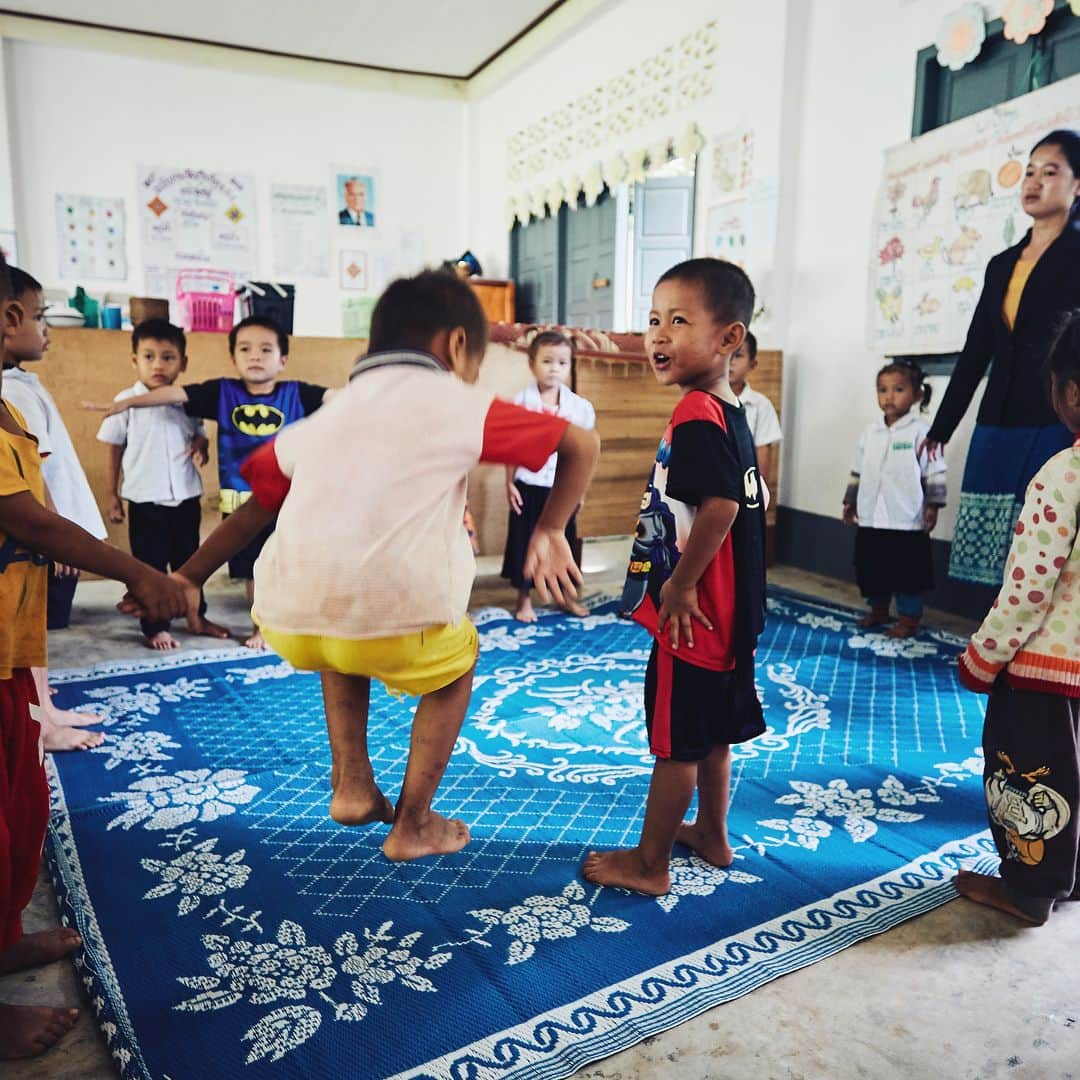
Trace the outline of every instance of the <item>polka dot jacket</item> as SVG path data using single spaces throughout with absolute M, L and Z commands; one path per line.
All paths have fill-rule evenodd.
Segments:
M 1040 469 L 1029 486 L 1016 528 L 999 596 L 959 661 L 961 681 L 971 690 L 988 693 L 1003 669 L 1010 685 L 1022 689 L 1080 698 L 1080 455 L 1080 437 L 1072 447 L 1055 455 Z

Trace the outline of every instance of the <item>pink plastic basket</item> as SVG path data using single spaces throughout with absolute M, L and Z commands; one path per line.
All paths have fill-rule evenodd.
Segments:
M 228 272 L 206 269 L 202 270 L 182 270 L 177 275 L 176 298 L 181 308 L 181 320 L 185 329 L 190 331 L 229 332 L 233 325 L 236 294 L 234 276 Z

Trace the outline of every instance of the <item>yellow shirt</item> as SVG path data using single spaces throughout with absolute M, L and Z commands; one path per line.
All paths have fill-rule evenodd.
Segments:
M 1008 328 L 1013 329 L 1024 289 L 1037 260 L 1018 260 L 1009 281 L 1003 301 L 1002 314 Z
M 48 563 L 0 532 L 0 679 L 11 679 L 13 669 L 46 665 L 46 610 Z M 41 460 L 35 439 L 29 435 L 15 436 L 0 427 L 0 497 L 29 491 L 38 502 L 45 505 Z M 25 430 L 25 421 L 19 412 L 5 402 L 9 412 L 17 424 Z

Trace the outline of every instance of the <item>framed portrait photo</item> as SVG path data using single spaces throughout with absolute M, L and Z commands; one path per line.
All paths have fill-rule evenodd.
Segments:
M 336 179 L 336 188 L 337 200 L 335 204 L 338 225 L 348 227 L 375 227 L 377 221 L 375 184 L 374 177 L 369 174 L 338 172 Z

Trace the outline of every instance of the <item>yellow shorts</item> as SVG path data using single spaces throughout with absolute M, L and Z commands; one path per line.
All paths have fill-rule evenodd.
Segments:
M 343 639 L 331 637 L 280 633 L 264 626 L 260 628 L 264 638 L 271 648 L 295 667 L 304 670 L 333 671 L 341 674 L 366 677 L 379 680 L 390 690 L 413 696 L 427 694 L 446 687 L 471 670 L 478 656 L 478 633 L 471 621 L 465 617 L 458 625 L 433 627 L 420 632 L 396 637 L 369 639 Z

